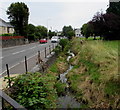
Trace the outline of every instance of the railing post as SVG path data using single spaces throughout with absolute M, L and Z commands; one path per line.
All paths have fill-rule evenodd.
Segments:
M 54 44 L 52 44 L 53 50 L 54 48 Z
M 51 55 L 51 46 L 49 44 L 49 51 Z
M 2 96 L 2 110 L 4 110 L 5 109 L 4 104 L 4 98 Z
M 40 51 L 38 51 L 38 63 L 40 63 Z
M 27 57 L 25 55 L 25 63 L 26 75 L 28 73 L 27 64 Z
M 8 79 L 9 87 L 11 87 L 11 84 L 9 71 L 8 64 L 6 64 L 7 71 Z
M 46 46 L 45 48 L 45 59 L 46 57 Z

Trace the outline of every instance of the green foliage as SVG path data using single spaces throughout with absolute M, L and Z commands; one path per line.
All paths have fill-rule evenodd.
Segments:
M 53 51 L 54 51 L 57 56 L 62 50 L 61 46 L 59 45 L 57 45 Z
M 75 33 L 73 29 L 72 26 L 64 26 L 62 30 L 62 34 L 70 39 L 73 38 L 71 37 L 75 35 Z
M 0 35 L 1 36 L 13 36 L 13 34 L 7 33 L 3 34 Z
M 87 23 L 83 25 L 81 29 L 81 33 L 85 36 L 86 39 L 91 36 L 93 35 L 93 25 L 89 23 Z
M 0 36 L 18 36 L 18 34 L 12 33 L 14 34 L 8 33 L 4 33 L 6 34 L 1 34 Z
M 48 34 L 49 38 L 52 38 L 52 36 L 56 36 L 57 35 L 55 31 L 52 32 L 50 29 Z
M 11 89 L 14 91 L 12 92 L 11 92 L 10 96 L 15 100 L 26 108 L 30 110 L 37 110 L 37 109 L 41 110 L 49 108 L 55 107 L 56 93 L 55 89 L 53 87 L 54 83 L 50 81 L 54 80 L 54 77 L 49 75 L 49 77 L 47 76 L 45 76 L 37 72 L 35 73 L 31 73 L 18 76 L 14 81 L 14 83 Z
M 118 82 L 116 81 L 110 81 L 106 83 L 105 88 L 104 87 L 105 94 L 107 94 L 111 96 L 112 95 L 119 94 L 120 96 L 120 87 Z
M 28 24 L 27 28 L 28 30 L 27 34 L 28 38 L 28 40 L 35 40 L 35 36 L 36 28 L 33 24 Z
M 110 4 L 108 8 L 107 9 L 107 13 L 113 13 L 120 16 L 120 1 L 118 2 L 110 2 Z
M 41 36 L 39 36 L 39 39 L 44 38 L 48 37 L 47 36 L 47 28 L 43 26 L 37 26 L 36 29 L 36 34 Z
M 65 46 L 67 46 L 69 42 L 68 39 L 60 39 L 59 45 L 62 47 L 62 52 L 64 50 Z
M 58 65 L 54 64 L 48 69 L 52 72 L 57 73 L 58 71 L 57 66 Z
M 65 92 L 66 84 L 59 81 L 58 80 L 55 84 L 55 87 L 58 95 L 62 95 L 63 94 L 64 96 Z
M 16 33 L 20 35 L 25 36 L 27 35 L 27 28 L 28 22 L 29 10 L 26 4 L 21 2 L 16 2 L 18 3 L 13 3 L 9 6 L 7 11 L 7 15 L 9 15 L 8 19 L 9 18 L 10 19 L 10 23 L 14 26 L 15 32 Z

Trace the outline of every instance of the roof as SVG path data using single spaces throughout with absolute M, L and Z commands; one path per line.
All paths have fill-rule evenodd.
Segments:
M 0 18 L 0 26 L 3 27 L 14 27 L 8 22 L 6 22 Z

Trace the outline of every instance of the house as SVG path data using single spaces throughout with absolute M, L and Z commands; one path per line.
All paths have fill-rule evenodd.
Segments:
M 75 36 L 77 37 L 81 37 L 81 31 L 78 27 L 76 30 L 75 28 Z
M 10 34 L 14 33 L 14 29 L 12 25 L 8 22 L 6 22 L 0 18 L 0 34 L 12 33 Z

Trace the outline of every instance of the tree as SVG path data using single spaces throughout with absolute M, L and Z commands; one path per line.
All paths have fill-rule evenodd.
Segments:
M 7 11 L 7 15 L 9 15 L 8 19 L 9 18 L 10 19 L 10 23 L 14 26 L 15 32 L 16 33 L 20 35 L 27 36 L 27 30 L 28 20 L 29 14 L 29 10 L 26 4 L 21 2 L 19 3 L 18 1 L 17 3 L 13 3 L 9 6 Z
M 27 32 L 28 40 L 30 41 L 31 40 L 35 40 L 36 32 L 36 27 L 32 24 L 28 24 L 27 29 L 28 31 Z
M 106 9 L 107 13 L 111 14 L 109 13 L 113 13 L 120 16 L 120 1 L 118 2 L 110 2 L 110 5 L 108 9 L 107 10 Z
M 63 35 L 69 38 L 70 40 L 72 37 L 72 35 L 73 37 L 75 33 L 72 27 L 73 26 L 64 26 L 62 30 Z
M 41 36 L 39 36 L 39 39 L 44 38 L 48 37 L 47 36 L 47 28 L 43 26 L 37 26 L 36 29 L 36 34 Z
M 120 35 L 120 31 L 119 33 L 120 27 L 120 16 L 114 15 L 116 14 L 110 13 L 102 14 L 98 13 L 98 14 L 94 16 L 91 22 L 91 24 L 93 24 L 95 35 L 98 35 L 103 37 L 103 39 L 108 40 L 113 40 L 120 39 L 119 37 Z
M 91 22 L 89 22 L 85 24 L 84 23 L 81 29 L 81 33 L 86 37 L 86 39 L 92 35 L 93 35 L 93 26 Z
M 53 35 L 54 37 L 56 34 L 56 32 L 54 30 L 53 33 L 50 29 L 48 34 L 51 39 Z

